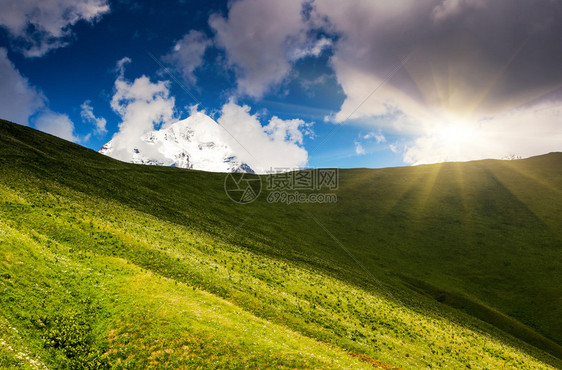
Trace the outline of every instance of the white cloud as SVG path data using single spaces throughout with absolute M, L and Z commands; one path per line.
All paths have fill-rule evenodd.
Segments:
M 303 135 L 312 135 L 311 124 L 307 123 L 300 119 L 284 120 L 278 118 L 275 115 L 264 128 L 265 132 L 272 138 L 279 141 L 287 141 L 291 143 L 303 145 Z
M 23 77 L 7 57 L 7 52 L 5 48 L 0 48 L 0 112 L 1 118 L 25 125 L 29 125 L 29 117 L 35 113 L 39 108 L 43 107 L 46 99 L 36 88 L 30 85 L 27 79 Z
M 473 123 L 468 122 L 456 125 L 446 124 L 427 126 L 425 134 L 406 146 L 403 154 L 405 163 L 417 164 L 434 163 L 446 161 L 463 161 L 490 158 L 501 159 L 511 155 L 526 157 L 562 150 L 562 104 L 551 103 L 529 108 L 513 110 L 503 114 Z
M 81 116 L 83 121 L 94 125 L 94 133 L 97 135 L 102 135 L 107 132 L 106 125 L 106 119 L 101 117 L 96 117 L 93 112 L 93 107 L 91 106 L 91 102 L 88 100 L 81 105 Z
M 257 116 L 250 113 L 250 107 L 246 105 L 240 106 L 232 100 L 222 107 L 220 118 L 216 121 L 229 132 L 222 137 L 233 149 L 239 159 L 248 164 L 258 173 L 264 173 L 272 169 L 280 169 L 287 168 L 292 169 L 304 167 L 308 160 L 308 152 L 301 146 L 303 135 L 310 132 L 310 125 L 301 120 L 282 120 L 274 116 L 264 128 Z
M 386 139 L 384 135 L 380 132 L 370 132 L 364 135 L 363 134 L 363 139 L 367 140 L 372 139 L 376 140 L 377 144 L 383 143 L 386 142 Z
M 46 110 L 46 111 L 39 114 L 34 121 L 34 125 L 37 129 L 59 137 L 66 140 L 74 142 L 80 141 L 79 138 L 74 135 L 74 124 L 67 115 Z
M 192 30 L 176 43 L 170 53 L 163 57 L 163 60 L 173 64 L 176 69 L 181 72 L 183 79 L 192 84 L 197 82 L 193 72 L 203 64 L 203 57 L 206 50 L 212 43 L 201 31 Z
M 118 76 L 115 82 L 115 92 L 111 102 L 111 107 L 121 118 L 118 131 L 113 137 L 113 157 L 125 161 L 129 159 L 131 147 L 137 144 L 141 136 L 157 128 L 162 124 L 172 121 L 175 116 L 174 112 L 175 102 L 174 97 L 170 96 L 169 81 L 160 81 L 153 83 L 147 76 L 142 76 L 131 82 L 126 80 L 123 75 L 125 65 L 131 59 L 125 58 L 118 62 Z M 144 152 L 149 152 L 148 148 Z
M 372 131 L 365 134 L 359 134 L 356 140 L 354 140 L 355 152 L 358 155 L 363 155 L 367 153 L 364 147 L 365 141 L 373 141 L 378 144 L 385 143 L 386 139 L 384 135 L 379 131 L 378 132 Z
M 275 116 L 264 126 L 260 123 L 259 116 L 250 114 L 250 106 L 241 106 L 231 100 L 222 106 L 218 122 L 222 128 L 216 127 L 212 140 L 217 147 L 226 145 L 240 161 L 247 164 L 257 173 L 264 173 L 273 168 L 300 168 L 306 165 L 308 158 L 307 152 L 302 146 L 304 136 L 312 134 L 311 125 L 301 120 L 283 120 Z M 158 147 L 141 140 L 142 136 L 161 127 L 168 128 L 179 120 L 175 113 L 175 99 L 170 94 L 168 81 L 153 82 L 145 76 L 140 77 L 131 82 L 126 80 L 123 75 L 123 68 L 128 59 L 123 59 L 118 65 L 118 76 L 115 82 L 115 93 L 111 101 L 111 108 L 122 117 L 118 132 L 113 136 L 111 156 L 124 161 L 130 161 L 133 150 L 137 149 L 148 158 L 162 158 Z M 191 126 L 191 130 L 207 129 L 213 125 L 206 124 L 201 126 Z M 203 132 L 192 132 L 193 137 L 209 137 Z M 191 112 L 192 116 L 201 116 L 194 107 Z M 198 122 L 203 119 L 199 118 L 191 121 Z
M 332 46 L 332 41 L 327 38 L 323 37 L 317 40 L 307 40 L 306 44 L 289 51 L 288 58 L 291 61 L 296 61 L 303 58 L 311 56 L 317 57 L 326 49 Z
M 128 57 L 123 57 L 123 58 L 119 60 L 116 64 L 116 66 L 115 70 L 119 78 L 124 78 L 125 66 L 133 61 Z
M 227 18 L 215 14 L 210 17 L 209 24 L 216 33 L 215 39 L 218 46 L 225 49 L 228 63 L 234 68 L 236 73 L 239 93 L 260 98 L 272 87 L 282 82 L 287 76 L 291 69 L 291 62 L 302 57 L 312 55 L 318 55 L 327 45 L 328 39 L 312 43 L 306 35 L 310 27 L 303 15 L 303 2 L 297 1 L 273 0 L 269 1 L 253 0 L 242 0 L 231 3 Z
M 7 29 L 17 48 L 27 57 L 41 57 L 51 50 L 67 45 L 72 34 L 71 27 L 81 20 L 92 22 L 110 10 L 106 0 L 3 0 L 0 15 L 0 25 Z
M 74 124 L 67 115 L 62 114 L 51 111 L 46 106 L 47 100 L 41 92 L 31 85 L 25 77 L 23 77 L 7 57 L 7 52 L 5 48 L 0 48 L 0 85 L 0 110 L 1 118 L 9 120 L 19 124 L 29 125 L 31 117 L 35 128 L 73 142 L 78 142 L 79 138 L 74 135 Z
M 360 142 L 356 141 L 354 141 L 355 149 L 356 154 L 359 155 L 364 155 L 366 153 L 364 148 Z

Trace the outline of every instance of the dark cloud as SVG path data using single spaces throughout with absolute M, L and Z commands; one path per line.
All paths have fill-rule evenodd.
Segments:
M 418 103 L 437 109 L 464 110 L 466 114 L 493 114 L 508 108 L 513 108 L 537 99 L 562 85 L 562 2 L 553 0 L 514 1 L 510 0 L 437 0 L 399 1 L 394 3 L 349 1 L 339 6 L 333 0 L 315 0 L 316 12 L 327 16 L 334 30 L 342 35 L 337 44 L 333 63 L 348 98 L 353 99 L 355 82 L 345 80 L 347 75 L 372 75 L 381 79 L 406 55 L 413 55 L 404 71 L 394 77 L 389 84 Z

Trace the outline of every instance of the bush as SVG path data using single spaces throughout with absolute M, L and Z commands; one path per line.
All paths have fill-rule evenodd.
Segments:
M 42 336 L 44 347 L 52 351 L 57 363 L 61 365 L 61 368 L 74 369 L 102 369 L 109 368 L 109 364 L 105 355 L 101 349 L 95 346 L 93 339 L 91 324 L 84 314 L 77 312 L 67 312 L 49 317 L 42 317 L 40 321 L 45 330 Z

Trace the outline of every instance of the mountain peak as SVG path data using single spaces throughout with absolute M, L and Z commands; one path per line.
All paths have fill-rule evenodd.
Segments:
M 247 164 L 241 161 L 231 146 L 226 143 L 219 142 L 215 139 L 222 137 L 222 129 L 219 124 L 206 114 L 199 112 L 195 112 L 188 118 L 164 125 L 160 129 L 151 131 L 136 138 L 114 136 L 112 140 L 102 146 L 99 153 L 124 161 L 138 164 L 168 166 L 214 172 L 237 172 L 254 173 L 253 169 Z

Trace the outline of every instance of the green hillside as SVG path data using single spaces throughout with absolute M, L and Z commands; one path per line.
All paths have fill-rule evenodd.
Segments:
M 0 120 L 0 368 L 268 368 L 442 368 L 562 368 L 562 152 L 518 161 L 481 161 L 400 168 L 340 170 L 336 204 L 268 204 L 266 191 L 252 204 L 235 204 L 224 193 L 225 174 L 126 164 L 49 135 Z

